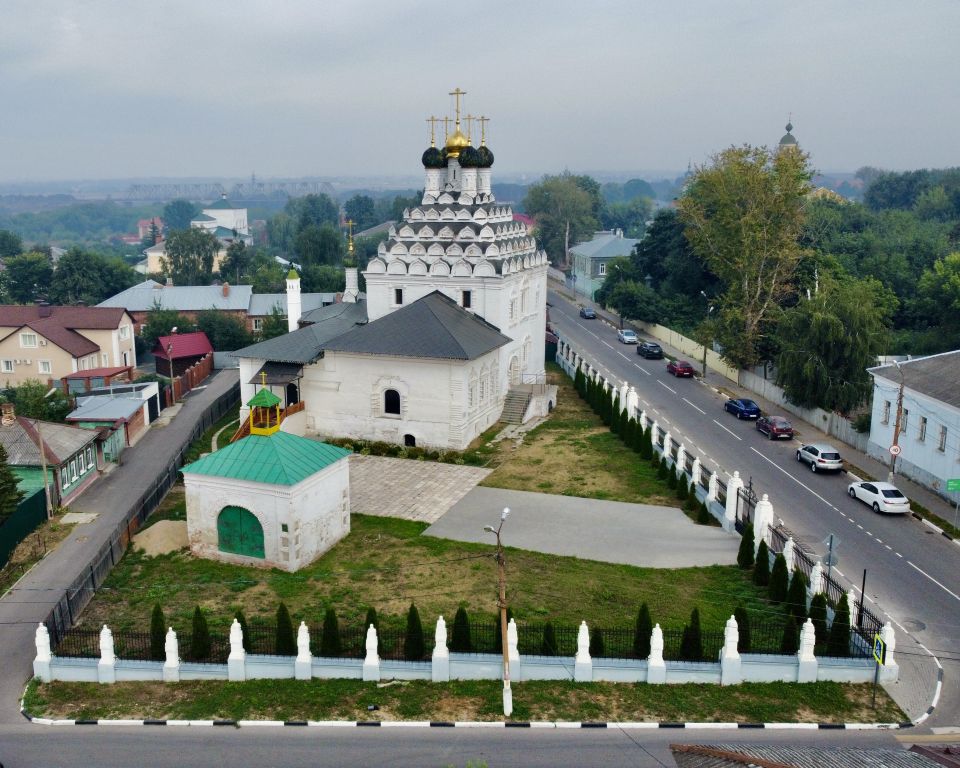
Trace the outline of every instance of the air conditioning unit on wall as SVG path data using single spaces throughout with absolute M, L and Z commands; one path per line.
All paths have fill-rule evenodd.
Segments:
M 43 339 L 40 339 L 39 342 L 39 346 L 43 347 L 46 346 L 47 346 L 47 340 Z

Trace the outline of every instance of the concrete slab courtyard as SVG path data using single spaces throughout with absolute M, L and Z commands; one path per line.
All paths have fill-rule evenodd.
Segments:
M 644 567 L 673 568 L 735 564 L 740 538 L 719 528 L 694 524 L 681 510 L 665 507 L 480 487 L 475 487 L 454 504 L 450 510 L 425 531 L 424 535 L 469 542 L 494 543 L 493 536 L 483 531 L 485 525 L 497 526 L 503 507 L 510 507 L 511 514 L 503 528 L 503 541 L 508 546 L 540 552 Z

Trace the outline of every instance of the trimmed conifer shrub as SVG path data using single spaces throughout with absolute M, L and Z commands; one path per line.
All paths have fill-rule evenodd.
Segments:
M 786 562 L 784 557 L 781 553 L 776 555 L 771 572 L 770 580 L 768 590 L 770 600 L 776 603 L 782 603 L 786 600 L 789 586 L 789 577 Z
M 541 648 L 541 655 L 548 656 L 554 656 L 558 655 L 554 628 L 551 622 L 548 621 L 544 627 Z
M 818 593 L 812 597 L 809 612 L 809 617 L 814 627 L 816 636 L 815 645 L 822 648 L 828 641 L 829 633 L 827 618 L 827 601 L 826 596 L 822 593 Z
M 676 470 L 668 467 L 666 470 L 666 480 L 668 488 L 672 490 L 676 491 L 678 485 L 677 474 Z
M 450 650 L 458 652 L 468 653 L 472 651 L 472 640 L 470 630 L 469 618 L 465 607 L 461 605 L 456 612 L 454 619 L 451 638 Z
M 625 407 L 624 407 L 619 411 L 620 417 L 620 422 L 618 432 L 626 444 L 630 447 L 629 436 L 629 432 L 628 430 L 631 420 Z
M 590 632 L 589 652 L 591 657 L 596 658 L 605 656 L 605 645 L 601 629 L 595 629 Z
M 3 445 L 0 445 L 0 525 L 15 513 L 20 502 L 24 498 L 24 493 L 19 486 L 19 479 L 14 473 L 8 462 L 8 455 Z
M 850 609 L 846 595 L 843 595 L 836 609 L 830 628 L 826 655 L 832 657 L 845 657 L 849 655 L 850 637 Z
M 338 657 L 342 655 L 342 646 L 337 617 L 335 610 L 331 607 L 328 607 L 325 613 L 322 631 L 320 655 L 326 657 Z
M 669 472 L 667 465 L 666 460 L 662 455 L 658 458 L 657 477 L 662 481 L 666 481 L 668 476 Z
M 281 602 L 277 610 L 276 619 L 276 637 L 275 654 L 283 656 L 288 656 L 297 655 L 296 646 L 292 622 L 289 612 L 284 602 Z
M 585 378 L 582 370 L 579 366 L 575 373 L 574 381 L 574 385 L 575 389 L 582 398 L 583 393 Z
M 691 614 L 690 622 L 684 629 L 682 637 L 680 652 L 680 656 L 682 660 L 698 661 L 703 658 L 703 653 L 702 634 L 700 622 L 700 616 L 698 608 L 694 608 Z
M 807 584 L 807 580 L 804 574 L 796 568 L 793 573 L 788 591 L 786 603 L 786 610 L 793 615 L 798 627 L 806 620 L 807 614 L 806 596 Z
M 240 608 L 235 613 L 235 618 L 240 626 L 243 638 L 243 647 L 246 652 L 252 652 L 252 639 L 248 627 L 248 623 L 244 613 Z
M 652 459 L 653 454 L 651 433 L 651 429 L 649 426 L 642 430 L 641 439 L 640 452 L 641 458 L 649 460 Z
M 793 654 L 797 652 L 799 647 L 799 630 L 798 625 L 793 613 L 788 613 L 784 626 L 780 649 L 781 653 L 788 654 Z
M 425 645 L 423 629 L 419 614 L 415 604 L 411 604 L 408 613 L 404 649 L 404 656 L 406 660 L 417 661 L 422 659 L 425 653 Z
M 703 525 L 707 525 L 711 524 L 712 518 L 708 508 L 706 502 L 702 501 L 699 506 L 698 515 L 697 513 L 696 523 Z
M 615 434 L 622 434 L 620 430 L 620 420 L 621 412 L 619 395 L 615 395 L 612 402 L 609 424 L 610 431 Z
M 765 541 L 761 540 L 757 550 L 752 579 L 754 584 L 761 587 L 769 585 L 770 579 L 770 573 L 769 550 Z
M 151 616 L 150 633 L 150 659 L 157 661 L 161 661 L 165 660 L 165 640 L 166 632 L 165 621 L 161 606 L 158 602 L 153 608 Z
M 743 532 L 737 556 L 737 564 L 742 569 L 747 569 L 754 566 L 755 540 L 754 528 L 752 523 L 748 523 Z
M 636 657 L 642 659 L 648 659 L 650 652 L 650 643 L 653 626 L 651 617 L 647 603 L 643 602 L 638 613 L 635 625 L 635 630 L 633 644 L 633 652 Z
M 700 501 L 697 498 L 694 484 L 691 480 L 687 485 L 687 494 L 683 507 L 689 511 L 694 511 L 698 509 L 700 505 Z
M 379 633 L 379 627 L 377 611 L 374 607 L 369 607 L 366 613 L 364 625 L 364 631 L 368 630 L 371 624 Z
M 734 617 L 738 626 L 739 637 L 738 642 L 738 651 L 742 653 L 747 653 L 751 651 L 752 643 L 750 621 L 748 612 L 743 605 L 738 605 L 734 612 Z
M 197 661 L 205 660 L 209 658 L 211 650 L 211 641 L 207 621 L 199 606 L 196 606 L 193 616 L 190 649 L 190 655 L 192 660 Z
M 675 479 L 676 493 L 675 493 L 677 500 L 685 502 L 689 497 L 689 490 L 686 478 L 682 471 L 678 467 Z

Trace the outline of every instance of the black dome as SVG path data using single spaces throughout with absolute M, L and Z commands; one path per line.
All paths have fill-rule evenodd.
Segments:
M 422 154 L 422 163 L 424 167 L 436 169 L 445 167 L 445 157 L 437 147 L 430 147 Z
M 494 156 L 491 150 L 485 145 L 481 145 L 477 150 L 477 154 L 479 158 L 478 167 L 483 168 L 491 168 L 494 162 Z
M 468 145 L 460 151 L 458 159 L 460 166 L 464 168 L 475 168 L 479 166 L 480 157 L 477 150 L 473 147 Z

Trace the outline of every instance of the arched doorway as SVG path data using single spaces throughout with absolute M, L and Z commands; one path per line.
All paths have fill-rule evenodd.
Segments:
M 286 385 L 286 406 L 288 407 L 299 402 L 299 393 L 297 383 L 291 382 Z
M 416 447 L 416 439 L 414 435 L 408 433 L 404 435 L 404 447 Z
M 227 506 L 222 509 L 217 519 L 218 549 L 223 552 L 258 558 L 265 558 L 263 529 L 258 519 L 249 510 L 235 506 Z
M 521 384 L 521 367 L 519 357 L 515 356 L 511 358 L 509 365 L 509 379 L 511 387 Z

